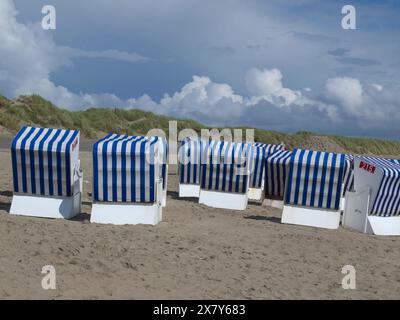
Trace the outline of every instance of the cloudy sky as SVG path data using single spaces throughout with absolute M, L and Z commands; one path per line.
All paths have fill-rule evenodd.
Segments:
M 334 134 L 382 137 L 400 139 L 400 0 L 327 1 L 307 0 L 290 1 L 236 0 L 83 0 L 0 0 L 0 93 L 10 98 L 23 94 L 37 93 L 66 109 L 79 110 L 94 106 L 105 107 L 139 108 L 157 113 L 195 119 L 210 125 L 229 126 L 250 126 L 268 129 L 293 132 L 303 130 Z M 345 30 L 341 27 L 342 7 L 345 3 L 356 7 L 357 30 Z M 41 29 L 42 7 L 49 4 L 56 8 L 57 30 Z

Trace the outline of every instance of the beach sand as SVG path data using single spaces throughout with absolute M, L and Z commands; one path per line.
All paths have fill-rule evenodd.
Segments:
M 156 226 L 119 226 L 90 224 L 91 157 L 89 152 L 81 152 L 84 181 L 83 213 L 71 221 L 12 216 L 8 212 L 12 198 L 12 189 L 10 155 L 9 150 L 0 150 L 0 298 L 57 299 L 97 299 L 101 298 L 144 299 L 361 299 L 378 298 L 400 299 L 400 237 L 385 237 L 366 235 L 341 228 L 337 230 L 328 230 L 280 224 L 280 210 L 264 207 L 257 203 L 250 203 L 247 210 L 243 212 L 209 208 L 194 201 L 177 198 L 178 181 L 176 171 L 171 170 L 169 178 L 167 207 L 163 209 L 163 222 Z M 42 277 L 41 270 L 44 265 L 54 265 L 56 272 L 56 290 L 44 290 L 41 285 Z M 356 290 L 344 290 L 340 284 L 344 275 L 341 271 L 344 265 L 353 265 L 356 270 Z

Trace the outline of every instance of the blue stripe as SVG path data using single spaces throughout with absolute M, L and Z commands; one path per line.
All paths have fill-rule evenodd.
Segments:
M 44 129 L 42 128 L 40 128 L 35 136 L 31 141 L 29 147 L 30 164 L 31 184 L 31 191 L 34 195 L 36 192 L 36 179 L 35 172 L 36 174 L 35 165 L 35 152 L 34 147 L 35 143 L 38 139 L 41 134 L 43 133 Z M 40 153 L 40 151 L 37 152 Z
M 98 168 L 98 144 L 109 138 L 113 135 L 110 133 L 105 137 L 96 142 L 93 146 L 93 150 L 92 155 L 93 153 L 93 195 L 94 201 L 98 201 L 99 199 L 99 195 L 98 176 L 99 175 Z
M 102 154 L 101 153 L 102 159 L 102 166 L 103 186 L 102 184 L 103 190 L 103 201 L 108 201 L 108 157 L 107 150 L 109 141 L 105 141 L 102 146 L 102 150 L 101 148 Z
M 201 148 L 200 143 L 199 141 L 195 141 L 194 160 L 195 158 L 196 163 L 193 164 L 193 183 L 197 184 L 198 182 L 197 172 L 198 168 L 198 164 L 197 162 L 199 158 L 199 148 Z
M 117 148 L 118 142 L 127 138 L 129 136 L 125 135 L 121 135 L 116 139 L 112 141 L 112 144 L 111 149 L 112 147 L 111 157 L 112 167 L 111 165 L 112 173 L 112 201 L 117 203 L 118 199 L 118 186 L 117 165 Z
M 285 194 L 285 203 L 289 204 L 292 190 L 292 183 L 294 166 L 294 159 L 297 150 L 296 149 L 292 152 L 291 157 L 291 159 L 289 163 L 289 168 L 288 181 Z
M 317 182 L 318 174 L 318 166 L 320 162 L 320 158 L 321 154 L 320 152 L 316 152 L 315 163 L 314 168 L 312 181 L 312 185 L 310 201 L 310 206 L 315 206 L 315 199 Z
M 219 182 L 220 170 L 221 162 L 219 157 L 216 166 L 216 177 L 215 186 L 215 190 L 219 190 Z M 218 155 L 220 156 L 221 155 L 224 144 L 225 143 L 221 143 L 219 149 Z
M 248 176 L 247 173 L 245 174 L 244 175 L 242 171 L 242 191 L 242 193 L 246 193 L 247 191 L 246 189 Z M 248 149 L 244 151 L 245 153 L 246 158 L 245 159 L 245 163 L 241 171 L 246 170 L 248 165 L 249 165 L 247 159 L 248 159 L 247 156 L 251 152 L 251 148 L 246 148 Z M 244 149 L 244 144 L 243 147 Z
M 226 160 L 223 166 L 223 173 L 222 190 L 224 191 L 226 190 L 227 174 L 227 170 L 229 165 Z M 224 155 L 225 159 L 229 159 L 229 151 L 231 144 L 229 141 L 228 144 L 225 150 L 225 154 Z
M 27 174 L 26 161 L 25 148 L 27 140 L 28 140 L 33 133 L 35 129 L 36 128 L 30 128 L 30 129 L 25 137 L 21 143 L 21 151 L 20 149 L 21 157 L 21 164 L 22 168 L 21 172 L 22 176 L 22 191 L 25 193 L 27 193 Z
M 136 183 L 135 185 L 136 177 L 136 158 L 135 156 L 136 144 L 140 141 L 138 140 L 134 141 L 133 141 L 131 145 L 130 157 L 131 161 L 131 173 L 130 171 L 131 177 L 131 201 L 136 202 Z
M 389 199 L 389 192 L 390 192 L 394 181 L 396 177 L 394 176 L 387 179 L 386 180 L 388 186 L 387 187 L 387 192 L 385 192 L 385 188 L 382 189 L 382 194 L 380 195 L 378 204 L 376 209 L 380 212 L 380 215 L 386 215 L 386 213 L 387 211 L 383 209 L 384 205 L 386 204 Z
M 262 162 L 261 164 L 259 177 L 258 186 L 259 188 L 262 187 L 262 180 L 265 175 L 264 172 L 266 157 L 266 151 L 264 147 L 262 150 Z
M 44 160 L 43 160 L 45 152 L 44 148 L 44 144 L 53 131 L 52 129 L 47 129 L 47 131 L 45 135 L 41 141 L 40 141 L 38 149 L 39 159 L 39 170 L 40 190 L 40 194 L 43 195 L 45 194 L 45 188 L 44 169 Z
M 310 171 L 311 165 L 311 160 L 313 153 L 314 152 L 309 152 L 307 156 L 307 162 L 305 174 L 304 184 L 304 188 L 302 200 L 302 204 L 304 207 L 307 203 L 307 197 L 308 185 L 309 179 L 308 179 Z
M 256 187 L 257 183 L 257 174 L 259 162 L 260 150 L 260 148 L 256 148 L 256 153 L 254 169 L 253 175 L 253 179 L 252 183 L 253 187 Z M 254 154 L 251 155 L 254 156 Z
M 185 182 L 190 183 L 191 181 L 191 163 L 190 159 L 191 155 L 191 148 L 189 147 L 188 146 L 187 151 L 188 164 L 187 167 L 187 181 Z
M 53 159 L 52 157 L 53 153 L 52 148 L 55 141 L 61 133 L 61 130 L 56 130 L 56 132 L 55 134 L 50 141 L 48 145 L 47 153 L 48 163 L 48 172 L 49 190 L 49 194 L 53 196 L 54 194 L 53 181 Z
M 324 153 L 324 155 L 322 169 L 321 181 L 320 188 L 319 196 L 318 207 L 322 207 L 323 205 L 323 198 L 325 186 L 326 177 L 326 173 L 328 164 L 328 158 L 329 154 L 328 153 Z
M 234 159 L 234 164 L 236 172 L 235 173 L 235 192 L 239 192 L 239 183 L 240 175 L 238 175 L 238 170 L 239 164 L 237 162 L 236 158 L 232 158 Z M 238 159 L 240 159 L 242 154 L 242 150 L 241 149 L 239 150 Z M 239 148 L 239 146 L 237 145 L 235 145 L 234 149 Z
M 213 168 L 214 164 L 213 159 L 214 152 L 216 145 L 216 143 L 215 143 L 212 148 L 210 154 L 210 159 L 209 172 L 209 176 L 208 189 L 210 190 L 212 189 L 213 173 Z
M 122 142 L 121 151 L 121 189 L 122 187 L 121 198 L 122 202 L 126 202 L 127 200 L 126 180 L 127 179 L 126 172 L 126 158 L 127 160 L 126 153 L 126 148 L 128 141 L 130 141 L 132 138 L 125 140 Z
M 331 167 L 330 176 L 328 183 L 328 190 L 327 203 L 327 207 L 330 208 L 332 207 L 331 204 L 333 192 L 333 186 L 335 173 L 336 159 L 337 158 L 336 154 L 333 154 L 332 157 L 332 163 Z M 341 184 L 342 179 L 339 179 L 338 184 Z
M 396 215 L 399 215 L 400 199 L 400 183 L 399 186 L 398 192 L 396 196 L 396 200 L 397 198 L 396 203 L 397 201 L 394 212 Z
M 296 176 L 299 177 L 301 177 L 302 167 L 301 163 L 302 164 L 305 151 L 301 149 L 298 163 Z M 299 192 L 301 180 L 302 179 L 297 178 L 296 180 L 294 198 L 294 203 L 298 204 Z
M 75 140 L 78 135 L 78 131 L 74 131 L 71 138 L 69 140 L 66 145 L 65 153 L 66 161 L 66 194 L 67 196 L 71 196 L 72 194 L 71 189 L 72 185 L 71 180 L 71 146 L 72 144 Z
M 116 140 L 113 140 L 112 142 L 111 149 L 112 147 L 111 156 L 111 160 L 112 180 L 111 184 L 112 190 L 112 200 L 113 202 L 117 202 L 117 182 L 118 184 L 117 177 L 117 156 L 116 151 L 118 140 L 119 142 L 121 138 L 120 137 Z
M 140 147 L 141 148 L 140 159 L 140 164 L 141 168 L 140 173 L 140 198 L 142 202 L 145 202 L 145 169 L 144 171 L 145 165 L 145 148 L 146 144 L 144 143 L 142 143 Z
M 393 215 L 397 213 L 393 211 L 394 208 L 396 203 L 399 196 L 399 192 L 400 186 L 399 181 L 400 183 L 400 175 L 398 178 L 397 176 L 395 183 L 395 187 L 393 188 L 392 197 L 391 202 L 390 200 L 390 205 L 388 206 L 388 210 L 387 210 L 389 215 Z
M 187 166 L 186 162 L 185 153 L 185 141 L 184 139 L 181 143 L 181 156 L 180 173 L 180 183 L 184 183 L 185 179 L 185 166 Z
M 150 161 L 151 161 L 149 165 L 150 175 L 150 201 L 153 202 L 155 198 L 155 184 L 156 182 L 154 178 L 155 177 L 154 168 L 154 158 L 155 160 L 154 153 L 155 155 L 154 148 L 154 143 L 151 143 L 150 148 Z
M 59 142 L 57 146 L 57 172 L 58 192 L 58 196 L 62 196 L 63 195 L 62 190 L 62 158 L 61 149 L 62 145 L 66 139 L 70 132 L 70 130 L 66 130 L 63 136 Z
M 274 173 L 275 160 L 274 158 L 271 158 L 269 168 L 268 167 L 268 163 L 266 160 L 266 182 L 268 188 L 269 186 L 272 195 L 275 195 Z M 278 188 L 279 190 L 279 183 L 280 185 L 279 178 L 279 168 L 277 168 Z M 269 178 L 271 182 L 269 185 Z M 270 174 L 270 179 L 269 176 L 269 172 Z M 267 188 L 266 189 L 267 191 Z
M 340 157 L 340 162 L 339 175 L 336 193 L 335 206 L 333 207 L 337 210 L 340 206 L 341 190 L 343 178 L 345 161 L 345 158 L 342 154 Z

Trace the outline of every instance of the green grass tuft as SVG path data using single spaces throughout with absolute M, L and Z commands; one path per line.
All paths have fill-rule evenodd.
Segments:
M 165 116 L 156 115 L 152 113 L 134 109 L 127 110 L 123 109 L 99 108 L 93 108 L 83 111 L 73 112 L 58 108 L 38 95 L 22 96 L 14 100 L 10 100 L 0 94 L 0 125 L 14 133 L 18 131 L 22 125 L 28 125 L 46 127 L 78 129 L 85 138 L 99 138 L 110 132 L 133 135 L 146 134 L 150 129 L 155 128 L 162 129 L 167 135 L 170 120 L 178 120 L 178 132 L 183 129 L 190 128 L 198 132 L 202 129 L 207 127 L 195 121 L 187 119 L 181 119 Z M 310 148 L 321 150 L 362 154 L 389 155 L 400 155 L 400 141 L 394 141 L 378 139 L 323 135 L 306 131 L 302 131 L 292 134 L 265 130 L 255 129 L 255 141 L 278 144 L 283 142 L 290 149 L 295 147 Z

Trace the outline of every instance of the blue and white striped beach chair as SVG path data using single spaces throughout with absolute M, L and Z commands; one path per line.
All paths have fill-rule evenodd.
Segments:
M 284 150 L 284 145 L 267 144 L 255 142 L 253 145 L 252 151 L 250 155 L 251 159 L 250 161 L 251 165 L 250 171 L 249 192 L 249 199 L 254 200 L 260 200 L 263 198 L 264 192 L 263 194 L 265 183 L 265 162 L 267 157 L 275 152 L 280 150 Z
M 287 174 L 289 170 L 290 156 L 291 158 L 292 151 L 282 150 L 278 150 L 267 157 L 265 161 L 265 183 L 264 198 L 263 205 L 275 207 L 281 209 L 283 208 L 283 200 L 286 182 L 287 178 Z
M 110 134 L 93 144 L 93 202 L 91 218 L 91 222 L 119 224 L 156 224 L 162 220 L 162 207 L 164 175 L 163 167 L 165 163 L 163 138 L 155 137 L 148 137 Z
M 382 235 L 400 235 L 400 164 L 389 159 L 361 156 L 354 157 L 354 191 L 348 191 L 346 197 L 346 203 L 344 212 L 343 225 L 357 230 L 361 232 Z
M 47 128 L 37 128 L 24 126 L 14 138 L 11 145 L 11 150 L 14 194 L 10 210 L 10 214 L 55 218 L 71 218 L 80 212 L 82 187 L 82 174 L 80 170 L 79 151 L 79 131 Z
M 248 200 L 249 179 L 250 171 L 250 153 L 252 149 L 252 144 L 218 141 L 211 141 L 206 147 L 202 155 L 201 174 L 201 185 L 199 203 L 214 207 L 238 210 L 245 210 Z
M 181 141 L 179 152 L 179 164 L 178 168 L 179 172 L 179 197 L 199 197 L 200 193 L 201 165 L 201 158 L 204 147 L 209 143 L 197 138 L 187 138 Z
M 343 187 L 343 181 L 345 169 L 345 154 L 340 154 L 308 150 L 296 149 L 292 152 L 290 160 L 289 168 L 284 198 L 284 206 L 282 216 L 282 222 L 287 223 L 319 227 L 333 229 L 337 229 L 340 221 L 340 205 L 342 197 Z

